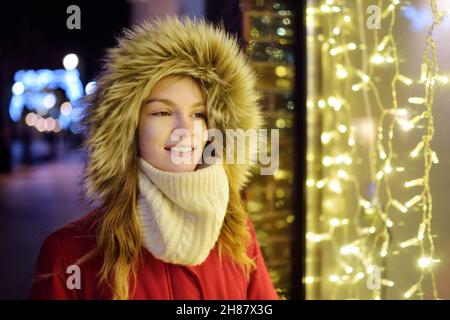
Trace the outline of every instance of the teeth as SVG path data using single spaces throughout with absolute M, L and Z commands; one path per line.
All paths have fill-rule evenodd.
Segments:
M 192 151 L 192 148 L 190 147 L 175 147 L 171 148 L 171 151 L 180 152 L 188 152 Z

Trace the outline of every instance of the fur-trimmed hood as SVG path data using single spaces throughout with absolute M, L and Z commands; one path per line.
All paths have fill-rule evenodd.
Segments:
M 119 41 L 118 46 L 108 50 L 102 73 L 97 79 L 95 92 L 87 97 L 87 107 L 82 121 L 86 128 L 87 139 L 85 143 L 88 153 L 88 161 L 85 171 L 86 191 L 89 196 L 103 200 L 112 182 L 116 184 L 128 169 L 133 167 L 131 162 L 136 160 L 136 133 L 141 105 L 155 83 L 167 75 L 178 74 L 189 75 L 198 80 L 208 89 L 207 106 L 209 125 L 222 131 L 225 138 L 225 129 L 259 129 L 263 124 L 263 119 L 259 104 L 260 97 L 256 90 L 256 76 L 249 64 L 247 58 L 240 49 L 237 40 L 225 32 L 222 28 L 211 25 L 203 20 L 181 19 L 174 17 L 170 17 L 152 22 L 147 22 L 131 31 L 127 30 Z M 229 164 L 230 181 L 239 191 L 248 182 L 253 164 Z

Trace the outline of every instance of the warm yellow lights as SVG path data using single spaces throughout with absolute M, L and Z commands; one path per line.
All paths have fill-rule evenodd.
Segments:
M 343 255 L 348 255 L 352 254 L 353 255 L 358 255 L 356 254 L 360 253 L 360 248 L 358 246 L 352 245 L 351 244 L 349 245 L 344 246 L 340 249 L 340 253 Z
M 418 285 L 416 284 L 413 286 L 405 292 L 404 297 L 405 299 L 409 299 L 418 289 Z
M 328 104 L 336 111 L 339 111 L 341 109 L 342 105 L 342 104 L 338 99 L 334 97 L 330 97 L 328 100 Z
M 416 246 L 418 245 L 420 240 L 417 238 L 414 238 L 401 242 L 399 246 L 402 248 L 406 248 L 412 246 Z
M 331 133 L 325 132 L 321 134 L 321 140 L 323 144 L 327 144 L 331 141 L 332 137 Z
M 426 222 L 425 224 L 424 222 L 420 224 L 417 238 L 420 242 L 421 241 L 424 239 L 424 235 L 426 227 Z
M 389 243 L 386 239 L 386 241 L 384 241 L 380 251 L 380 256 L 382 257 L 386 257 L 386 256 L 388 252 L 388 247 Z
M 440 260 L 438 259 L 434 259 L 430 257 L 426 256 L 422 256 L 424 257 L 419 258 L 418 263 L 419 267 L 423 269 L 425 269 L 429 268 L 434 264 L 440 262 Z
M 421 150 L 422 150 L 424 146 L 424 142 L 422 141 L 420 141 L 415 148 L 411 151 L 410 155 L 412 158 L 416 158 Z
M 347 78 L 348 74 L 348 73 L 345 68 L 343 68 L 341 64 L 337 64 L 336 69 L 336 76 L 340 79 L 342 79 Z
M 406 207 L 397 200 L 393 199 L 395 200 L 392 200 L 392 205 L 396 208 L 403 213 L 405 213 L 409 210 Z
M 382 52 L 385 48 L 390 39 L 388 36 L 384 36 L 382 40 L 377 46 L 376 48 L 378 52 Z
M 364 295 L 358 296 L 370 278 L 385 269 L 388 257 L 408 253 L 404 257 L 414 257 L 409 263 L 416 266 L 416 270 L 419 274 L 418 282 L 404 285 L 402 281 L 380 278 L 381 286 L 389 288 L 399 286 L 399 297 L 408 298 L 423 297 L 424 281 L 430 281 L 433 297 L 438 298 L 433 272 L 434 266 L 440 261 L 435 256 L 431 227 L 432 207 L 429 173 L 432 165 L 439 162 L 438 155 L 430 147 L 434 132 L 432 108 L 434 89 L 439 86 L 447 85 L 449 81 L 448 74 L 439 74 L 434 49 L 435 45 L 432 32 L 427 33 L 426 46 L 422 65 L 414 71 L 402 70 L 399 56 L 404 57 L 397 46 L 397 38 L 394 34 L 397 16 L 404 1 L 398 0 L 380 1 L 383 29 L 369 28 L 363 23 L 357 23 L 362 13 L 340 1 L 320 0 L 318 7 L 308 7 L 306 13 L 314 18 L 315 26 L 320 26 L 321 34 L 316 37 L 321 59 L 320 89 L 315 94 L 310 96 L 307 105 L 308 111 L 318 115 L 314 122 L 320 130 L 316 136 L 313 165 L 320 166 L 310 172 L 306 184 L 308 191 L 316 195 L 319 202 L 311 210 L 317 217 L 316 224 L 307 234 L 307 243 L 328 253 L 327 262 L 334 262 L 333 268 L 328 266 L 324 275 L 309 271 L 303 281 L 311 288 L 323 280 L 344 298 L 385 298 L 383 290 L 366 290 Z M 409 221 L 416 231 L 405 238 L 390 237 Z M 434 0 L 430 1 L 434 18 L 439 15 Z M 348 296 L 344 296 L 348 285 L 359 286 L 357 290 L 348 290 Z M 398 149 L 399 144 L 411 148 L 404 152 Z M 424 277 L 425 272 L 431 274 L 429 278 Z
M 411 208 L 412 207 L 420 201 L 422 200 L 422 196 L 421 195 L 417 195 L 415 196 L 405 203 L 405 207 L 407 208 Z
M 420 105 L 425 103 L 425 99 L 421 97 L 410 97 L 408 100 L 408 102 L 412 104 L 416 104 Z
M 371 59 L 371 62 L 375 64 L 381 64 L 385 62 L 386 62 L 386 58 L 381 55 L 377 53 L 378 54 L 373 55 Z
M 312 276 L 306 276 L 304 280 L 305 284 L 313 284 L 314 282 L 314 277 Z
M 404 185 L 407 188 L 409 188 L 417 186 L 422 186 L 424 182 L 423 178 L 418 178 L 420 179 L 416 179 L 409 181 L 405 182 Z
M 399 75 L 398 78 L 398 80 L 407 85 L 408 85 L 408 86 L 413 84 L 413 80 L 405 76 L 401 75 Z
M 286 77 L 288 75 L 288 71 L 286 67 L 284 66 L 278 66 L 275 68 L 275 72 L 278 77 L 283 78 L 281 77 Z
M 339 182 L 335 179 L 334 178 L 331 182 L 330 180 L 329 186 L 330 190 L 331 190 L 336 193 L 340 193 L 342 192 L 342 188 Z
M 341 278 L 337 275 L 330 275 L 329 280 L 331 282 L 338 282 L 340 279 Z
M 323 100 L 319 100 L 318 103 L 319 108 L 325 108 L 326 104 L 327 103 Z

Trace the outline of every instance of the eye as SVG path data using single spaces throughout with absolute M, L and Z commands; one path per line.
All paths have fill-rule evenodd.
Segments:
M 206 118 L 206 113 L 202 112 L 198 112 L 193 115 L 197 118 Z
M 165 111 L 159 111 L 161 112 L 157 112 L 151 113 L 151 115 L 160 116 L 169 116 L 170 114 L 169 112 Z

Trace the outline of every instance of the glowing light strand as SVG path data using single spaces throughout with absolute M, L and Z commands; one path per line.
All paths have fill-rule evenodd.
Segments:
M 425 97 L 412 97 L 407 100 L 412 104 L 423 104 L 427 110 L 409 120 L 400 119 L 407 111 L 398 107 L 397 84 L 409 86 L 415 82 L 400 72 L 396 43 L 393 32 L 396 19 L 396 7 L 401 1 L 394 0 L 388 4 L 382 15 L 383 19 L 390 18 L 388 33 L 379 41 L 377 29 L 373 33 L 376 52 L 381 58 L 367 59 L 368 50 L 365 43 L 364 28 L 358 28 L 362 39 L 361 44 L 345 41 L 345 24 L 352 20 L 349 10 L 350 6 L 337 1 L 334 3 L 336 10 L 327 10 L 327 2 L 318 9 L 307 8 L 307 21 L 314 21 L 310 16 L 324 14 L 329 23 L 330 15 L 336 16 L 332 21 L 338 21 L 337 25 L 328 23 L 330 37 L 323 39 L 322 50 L 322 59 L 326 60 L 324 66 L 331 65 L 338 80 L 324 90 L 333 94 L 329 99 L 320 99 L 318 105 L 322 112 L 328 112 L 326 100 L 336 113 L 336 128 L 332 129 L 333 124 L 329 124 L 322 137 L 323 149 L 323 165 L 327 168 L 318 182 L 310 177 L 307 182 L 308 187 L 322 189 L 327 186 L 329 190 L 336 194 L 341 194 L 346 190 L 352 188 L 358 201 L 354 217 L 343 215 L 330 219 L 327 232 L 320 234 L 309 233 L 308 241 L 319 244 L 324 241 L 328 241 L 333 249 L 336 262 L 345 273 L 341 275 L 335 273 L 329 276 L 323 275 L 308 275 L 304 283 L 313 284 L 319 278 L 327 279 L 336 285 L 332 298 L 338 293 L 338 287 L 349 283 L 354 284 L 371 274 L 371 265 L 390 253 L 390 236 L 389 229 L 394 225 L 390 217 L 393 207 L 402 213 L 407 213 L 409 209 L 420 205 L 423 215 L 416 237 L 402 242 L 399 247 L 403 249 L 413 246 L 420 246 L 421 256 L 417 262 L 421 273 L 418 281 L 403 294 L 403 298 L 409 298 L 416 294 L 423 298 L 422 288 L 426 273 L 431 274 L 432 296 L 438 298 L 433 267 L 440 260 L 434 258 L 434 245 L 431 231 L 432 201 L 429 183 L 429 173 L 433 163 L 438 163 L 437 154 L 429 147 L 434 133 L 432 110 L 435 79 L 444 84 L 448 83 L 438 73 L 435 51 L 435 44 L 432 34 L 435 26 L 441 22 L 443 14 L 437 11 L 436 0 L 430 0 L 434 19 L 426 38 L 426 45 L 419 83 L 425 84 Z M 376 186 L 376 193 L 371 201 L 365 200 L 361 195 L 359 183 L 350 168 L 344 170 L 339 166 L 343 163 L 350 165 L 356 153 L 351 120 L 351 106 L 338 95 L 350 83 L 355 94 L 367 87 L 373 94 L 380 113 L 379 123 L 377 128 L 376 147 L 369 152 L 369 169 Z M 404 168 L 394 166 L 394 128 L 400 123 L 405 130 L 412 130 L 423 118 L 427 122 L 425 134 L 410 154 L 414 159 L 423 154 L 425 164 L 423 176 L 404 182 L 404 188 L 422 187 L 423 191 L 404 203 L 393 197 L 389 175 L 393 172 L 403 172 Z M 394 74 L 391 82 L 392 108 L 386 108 L 381 101 L 377 86 L 372 80 L 374 66 L 382 63 L 393 64 Z M 371 60 L 371 64 L 364 63 L 362 69 L 352 65 L 349 52 L 363 47 L 361 51 L 363 61 Z M 338 141 L 347 135 L 346 145 L 350 148 L 340 154 L 333 154 Z M 365 227 L 358 222 L 362 215 L 372 216 L 372 225 Z M 351 242 L 348 227 L 353 226 L 359 236 Z M 371 108 L 365 95 L 365 106 L 368 117 L 372 119 Z M 382 279 L 382 286 L 393 287 L 396 283 L 387 279 Z M 385 205 L 381 207 L 380 190 L 384 190 L 386 196 Z M 373 290 L 373 299 L 381 299 L 380 290 Z M 347 292 L 349 297 L 355 297 L 355 286 Z M 350 78 L 359 77 L 360 82 L 351 84 Z M 387 135 L 383 129 L 387 119 L 388 125 Z M 309 100 L 308 107 L 315 106 L 314 102 Z M 378 0 L 378 5 L 383 8 L 383 0 Z M 387 150 L 383 146 L 386 139 Z M 338 235 L 340 229 L 344 237 Z M 363 90 L 363 95 L 368 94 Z

